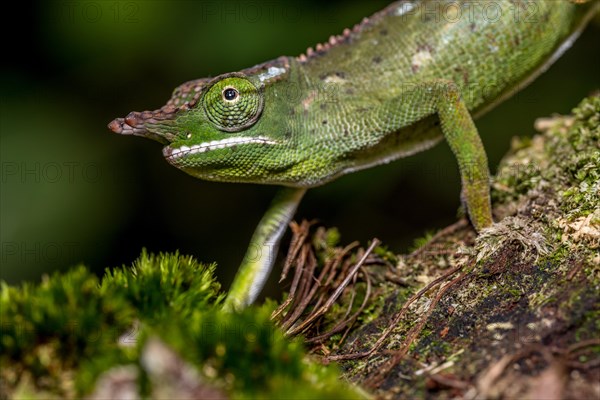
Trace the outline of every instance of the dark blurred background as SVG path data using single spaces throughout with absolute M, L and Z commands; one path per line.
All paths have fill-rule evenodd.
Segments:
M 1 278 L 13 284 L 22 280 L 37 280 L 46 273 L 82 262 L 100 273 L 105 268 L 131 263 L 144 247 L 153 252 L 178 250 L 207 262 L 217 261 L 221 281 L 227 285 L 238 266 L 253 230 L 275 192 L 275 187 L 213 183 L 197 180 L 168 165 L 161 156 L 161 145 L 144 139 L 115 135 L 106 128 L 108 122 L 133 110 L 155 109 L 163 105 L 175 87 L 186 80 L 238 70 L 283 55 L 297 55 L 385 6 L 388 1 L 171 1 L 55 1 L 34 3 L 4 14 L 3 35 L 4 58 L 1 77 Z M 445 142 L 431 150 L 406 159 L 341 178 L 331 184 L 308 191 L 296 218 L 317 218 L 326 225 L 339 227 L 344 242 L 380 237 L 395 252 L 405 251 L 417 237 L 455 221 L 459 203 L 459 181 L 456 164 Z M 551 69 L 520 94 L 477 121 L 493 170 L 509 147 L 512 135 L 532 135 L 535 117 L 568 112 L 583 97 L 600 87 L 600 31 L 595 23 Z M 9 29 L 5 20 L 17 17 L 20 30 Z

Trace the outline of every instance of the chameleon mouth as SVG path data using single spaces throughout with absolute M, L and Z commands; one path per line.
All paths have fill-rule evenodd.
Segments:
M 268 138 L 260 136 L 256 137 L 233 137 L 220 140 L 216 140 L 190 146 L 181 146 L 177 148 L 172 148 L 169 146 L 163 147 L 163 156 L 169 161 L 175 161 L 185 156 L 193 155 L 220 149 L 231 148 L 241 145 L 250 144 L 259 144 L 268 145 L 277 144 L 278 142 Z

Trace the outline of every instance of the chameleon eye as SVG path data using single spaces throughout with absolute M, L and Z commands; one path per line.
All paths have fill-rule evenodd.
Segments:
M 234 76 L 228 75 L 216 81 L 208 88 L 203 97 L 202 102 L 207 116 L 211 123 L 215 125 L 218 129 L 228 132 L 234 132 L 242 130 L 254 124 L 258 119 L 263 107 L 263 101 L 262 94 L 254 84 L 244 77 L 240 76 Z
M 223 98 L 227 101 L 232 101 L 238 98 L 239 94 L 236 89 L 232 88 L 225 88 L 223 92 Z

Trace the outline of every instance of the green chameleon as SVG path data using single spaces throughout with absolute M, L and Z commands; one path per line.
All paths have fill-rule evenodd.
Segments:
M 248 250 L 230 290 L 225 306 L 230 309 L 237 309 L 254 302 L 272 267 L 279 242 L 307 188 L 322 185 L 342 175 L 407 156 L 429 148 L 445 137 L 457 159 L 462 183 L 462 197 L 473 225 L 478 231 L 492 224 L 487 158 L 472 118 L 481 115 L 523 87 L 551 65 L 572 43 L 592 16 L 598 11 L 600 2 L 558 0 L 480 1 L 413 0 L 396 2 L 350 29 L 298 57 L 281 57 L 241 71 L 187 82 L 177 88 L 166 105 L 155 111 L 133 112 L 110 123 L 109 128 L 118 134 L 142 136 L 161 142 L 167 162 L 193 176 L 206 180 L 271 184 L 283 186 L 257 227 Z

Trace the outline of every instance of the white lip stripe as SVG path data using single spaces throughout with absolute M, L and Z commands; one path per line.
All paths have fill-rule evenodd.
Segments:
M 275 144 L 278 142 L 265 137 L 260 136 L 258 137 L 235 137 L 203 143 L 191 146 L 183 146 L 173 149 L 166 147 L 163 150 L 165 157 L 170 157 L 174 158 L 186 155 L 191 155 L 213 150 L 236 146 L 237 145 L 254 143 L 255 144 Z

